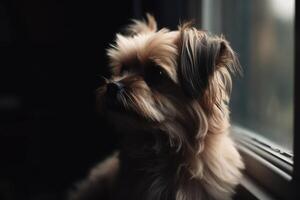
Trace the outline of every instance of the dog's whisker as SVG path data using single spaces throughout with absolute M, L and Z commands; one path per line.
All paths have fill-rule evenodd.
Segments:
M 129 94 L 125 91 L 123 93 L 126 98 L 125 97 L 127 103 L 127 98 L 130 102 L 129 105 L 132 104 L 134 104 L 134 102 Z

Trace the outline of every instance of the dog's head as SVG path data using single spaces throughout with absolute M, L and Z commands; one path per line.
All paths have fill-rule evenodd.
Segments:
M 128 27 L 126 35 L 117 34 L 115 43 L 108 50 L 112 72 L 112 78 L 105 81 L 104 85 L 98 89 L 99 102 L 117 128 L 122 131 L 139 130 L 160 131 L 168 134 L 173 142 L 180 148 L 184 143 L 193 148 L 196 144 L 199 152 L 202 148 L 199 142 L 208 132 L 217 132 L 228 128 L 228 114 L 227 105 L 231 88 L 231 72 L 235 72 L 238 68 L 238 63 L 235 55 L 229 44 L 224 38 L 211 35 L 204 31 L 200 31 L 186 24 L 181 26 L 175 32 L 164 28 L 159 30 L 153 17 L 149 15 L 147 22 L 141 21 L 136 21 Z

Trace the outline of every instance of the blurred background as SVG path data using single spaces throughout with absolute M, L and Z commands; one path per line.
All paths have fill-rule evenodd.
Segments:
M 105 50 L 114 39 L 115 33 L 122 30 L 132 19 L 145 17 L 145 12 L 152 13 L 156 18 L 160 27 L 176 29 L 179 21 L 194 19 L 195 26 L 218 34 L 222 33 L 230 41 L 233 48 L 237 53 L 244 70 L 244 76 L 236 80 L 231 104 L 233 123 L 237 124 L 260 134 L 291 151 L 293 143 L 293 84 L 294 54 L 294 0 L 262 0 L 247 1 L 225 0 L 136 0 L 84 1 L 80 2 L 68 0 L 57 1 L 49 0 L 2 0 L 0 4 L 0 166 L 0 199 L 8 200 L 23 199 L 37 200 L 44 199 L 63 199 L 66 191 L 76 181 L 84 177 L 91 166 L 111 153 L 117 146 L 114 134 L 103 118 L 96 113 L 94 92 L 97 87 L 97 77 L 102 75 L 109 76 Z

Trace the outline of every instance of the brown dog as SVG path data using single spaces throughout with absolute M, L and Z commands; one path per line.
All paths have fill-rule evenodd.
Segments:
M 211 36 L 206 32 L 195 29 L 186 24 L 179 26 L 179 30 L 173 31 L 166 29 L 157 30 L 157 26 L 153 16 L 147 15 L 148 22 L 136 21 L 128 27 L 128 35 L 117 34 L 115 43 L 108 51 L 113 74 L 111 79 L 98 89 L 99 105 L 124 139 L 120 151 L 97 166 L 92 170 L 88 179 L 79 184 L 79 189 L 71 194 L 71 199 L 158 200 L 190 200 L 231 199 L 235 187 L 239 182 L 243 165 L 241 158 L 229 134 L 230 126 L 228 104 L 232 83 L 230 74 L 239 70 L 238 61 L 228 42 L 223 37 Z

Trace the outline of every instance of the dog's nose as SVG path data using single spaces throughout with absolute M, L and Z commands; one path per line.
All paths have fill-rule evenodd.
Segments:
M 107 93 L 109 97 L 115 97 L 118 93 L 122 91 L 124 86 L 123 85 L 122 83 L 118 82 L 112 82 L 108 84 L 107 87 Z

